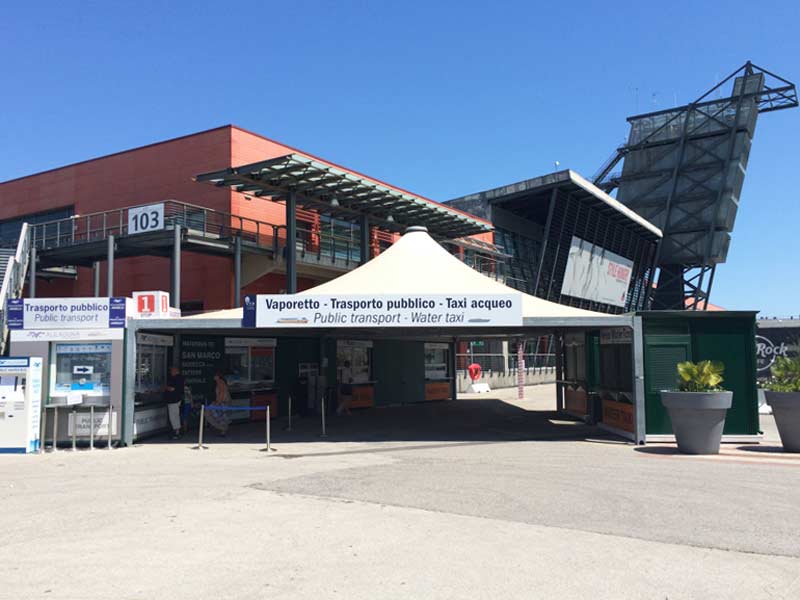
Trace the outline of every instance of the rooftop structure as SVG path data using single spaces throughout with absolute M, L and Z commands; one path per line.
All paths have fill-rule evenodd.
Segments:
M 799 106 L 795 84 L 766 70 L 748 62 L 690 104 L 656 112 L 629 117 L 630 131 L 628 141 L 616 151 L 593 178 L 595 184 L 609 193 L 616 189 L 616 199 L 664 231 L 664 239 L 660 247 L 657 263 L 659 274 L 652 307 L 656 309 L 703 309 L 707 307 L 717 265 L 726 261 L 758 114 Z M 713 98 L 727 86 L 732 86 L 729 97 Z M 622 171 L 614 170 L 622 161 Z

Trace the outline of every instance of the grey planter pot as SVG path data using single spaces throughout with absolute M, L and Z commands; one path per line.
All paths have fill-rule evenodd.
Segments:
M 668 412 L 672 423 L 672 427 L 680 452 L 687 454 L 718 454 L 727 411 L 732 405 L 733 392 L 728 391 L 718 392 L 683 392 L 661 391 L 661 400 Z
M 800 392 L 785 392 L 765 391 L 766 402 L 772 409 L 783 447 L 786 452 L 800 452 Z

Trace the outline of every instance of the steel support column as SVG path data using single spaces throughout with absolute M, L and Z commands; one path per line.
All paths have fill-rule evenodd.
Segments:
M 234 291 L 233 306 L 238 309 L 241 305 L 241 289 L 242 285 L 241 274 L 241 251 L 242 253 L 241 235 L 235 237 L 234 256 Z
M 35 245 L 32 245 L 30 250 L 29 269 L 29 274 L 28 297 L 32 298 L 36 298 L 36 277 L 37 255 L 37 250 Z M 42 445 L 45 443 L 42 440 Z
M 286 213 L 285 217 L 286 223 L 286 253 L 285 257 L 286 265 L 286 293 L 293 294 L 297 292 L 297 274 L 296 270 L 297 264 L 296 237 L 296 196 L 294 191 L 289 191 L 285 199 Z
M 555 340 L 555 352 L 556 398 L 556 409 L 560 412 L 565 410 L 564 395 L 564 388 L 562 383 L 564 379 L 563 350 L 563 332 L 559 331 L 553 333 Z
M 458 345 L 458 338 L 454 338 L 450 346 L 449 366 L 451 381 L 450 379 L 451 393 L 451 399 L 456 401 L 458 392 L 457 371 L 457 365 L 456 356 Z
M 371 259 L 370 254 L 370 248 L 369 244 L 370 240 L 370 233 L 369 216 L 366 214 L 362 214 L 360 220 L 360 257 L 362 265 Z
M 635 443 L 640 444 L 644 444 L 646 440 L 646 410 L 644 372 L 644 340 L 642 322 L 642 316 L 633 316 L 632 337 L 632 342 L 633 382 L 634 424 L 634 433 Z
M 93 293 L 94 297 L 100 297 L 100 262 L 94 260 L 92 270 L 93 268 Z
M 557 188 L 554 188 L 551 194 L 541 248 L 540 251 L 539 263 L 535 277 L 535 281 L 532 294 L 538 297 L 539 283 L 540 283 L 542 270 L 544 266 L 545 254 L 547 250 L 548 242 L 555 207 L 557 199 Z
M 114 294 L 114 265 L 115 243 L 115 236 L 111 233 L 108 237 L 107 250 L 107 296 L 111 298 Z
M 180 308 L 181 297 L 181 228 L 176 222 L 173 227 L 173 244 L 171 262 L 171 284 L 170 295 L 173 308 Z
M 125 332 L 124 341 L 125 348 L 124 357 L 124 380 L 121 410 L 121 421 L 120 444 L 126 446 L 131 446 L 133 442 L 133 435 L 135 411 L 135 386 L 136 376 L 137 330 L 135 321 L 131 321 Z

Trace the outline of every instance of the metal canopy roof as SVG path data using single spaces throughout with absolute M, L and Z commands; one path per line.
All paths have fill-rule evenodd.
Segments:
M 350 219 L 359 215 L 369 215 L 371 222 L 385 229 L 399 231 L 414 225 L 425 225 L 434 237 L 450 239 L 493 230 L 491 224 L 454 210 L 300 154 L 294 153 L 264 161 L 198 175 L 196 181 L 212 183 L 220 187 L 230 187 L 235 191 L 256 196 L 283 197 L 293 191 L 299 205 L 339 218 Z
M 531 211 L 541 213 L 541 220 L 543 224 L 551 191 L 555 187 L 576 198 L 593 206 L 600 212 L 629 227 L 633 227 L 646 237 L 652 239 L 659 239 L 663 237 L 662 231 L 632 210 L 572 170 L 560 171 L 455 199 L 449 201 L 478 198 L 492 204 L 519 209 L 525 208 Z

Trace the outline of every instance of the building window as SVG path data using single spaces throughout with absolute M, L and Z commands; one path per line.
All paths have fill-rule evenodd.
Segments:
M 23 223 L 27 222 L 33 225 L 57 220 L 71 218 L 74 214 L 74 207 L 70 206 L 65 208 L 49 211 L 24 215 L 10 219 L 0 221 L 0 247 L 16 247 L 21 231 Z

